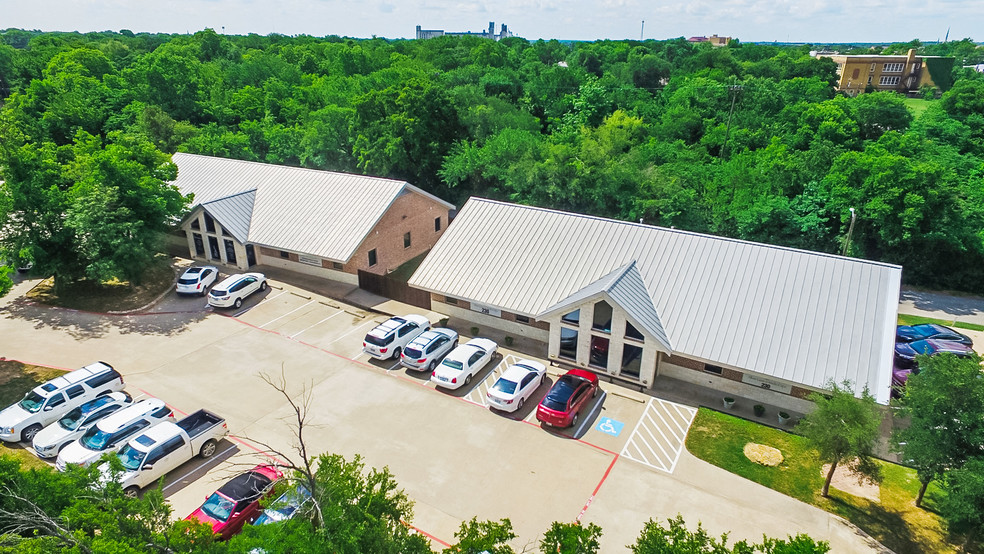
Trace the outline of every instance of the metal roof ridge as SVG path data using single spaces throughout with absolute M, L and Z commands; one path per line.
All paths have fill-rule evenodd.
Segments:
M 270 167 L 281 168 L 288 170 L 295 170 L 299 171 L 357 177 L 394 183 L 401 183 L 412 186 L 405 180 L 360 174 L 295 166 L 281 164 L 277 164 L 217 156 L 178 152 L 171 156 L 178 155 L 217 160 Z
M 874 265 L 902 270 L 902 266 L 885 262 L 837 255 L 828 253 L 752 241 L 673 228 L 621 220 L 599 216 L 515 203 L 472 196 L 467 202 L 474 200 L 478 202 L 492 203 L 507 206 L 595 220 L 645 229 L 671 233 L 683 234 L 702 238 L 744 244 L 766 248 L 841 260 L 847 262 L 851 262 Z

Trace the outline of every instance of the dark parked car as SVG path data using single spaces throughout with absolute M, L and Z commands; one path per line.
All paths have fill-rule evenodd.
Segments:
M 211 524 L 214 532 L 225 540 L 241 531 L 245 524 L 254 520 L 262 513 L 259 504 L 261 498 L 271 493 L 276 482 L 282 478 L 282 473 L 272 465 L 260 465 L 251 470 L 237 476 L 228 482 L 207 498 L 202 506 L 184 519 Z
M 274 523 L 293 518 L 299 512 L 304 508 L 311 499 L 311 493 L 302 485 L 297 485 L 296 488 L 289 489 L 277 499 L 271 503 L 255 521 L 253 525 L 261 525 Z
M 942 340 L 961 343 L 969 347 L 973 347 L 973 342 L 971 338 L 948 327 L 936 324 L 919 324 L 911 326 L 901 325 L 897 326 L 896 343 L 910 343 L 916 341 L 929 339 Z
M 975 352 L 968 346 L 961 343 L 942 340 L 929 339 L 927 340 L 920 340 L 909 343 L 896 343 L 895 348 L 895 366 L 901 369 L 912 369 L 916 368 L 916 356 L 922 354 L 931 356 L 943 353 L 950 353 L 960 357 L 971 357 Z
M 580 411 L 588 404 L 589 400 L 597 396 L 599 388 L 597 375 L 589 371 L 573 369 L 558 379 L 548 392 L 537 408 L 536 416 L 538 420 L 550 426 L 563 427 L 573 426 L 577 423 Z

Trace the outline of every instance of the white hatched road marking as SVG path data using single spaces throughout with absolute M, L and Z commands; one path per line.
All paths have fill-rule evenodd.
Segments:
M 505 369 L 520 359 L 513 355 L 506 355 L 494 369 L 487 375 L 485 379 L 477 384 L 462 398 L 470 402 L 484 407 L 488 407 L 487 396 L 488 391 Z
M 668 473 L 673 472 L 683 449 L 687 432 L 697 412 L 695 408 L 651 397 L 643 413 L 622 450 L 620 456 Z

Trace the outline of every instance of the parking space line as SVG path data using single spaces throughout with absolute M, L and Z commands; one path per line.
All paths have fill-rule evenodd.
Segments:
M 267 297 L 265 300 L 271 300 L 276 298 L 282 295 L 287 293 L 287 291 L 285 290 L 280 290 L 282 291 L 278 293 Z
M 363 327 L 368 324 L 378 324 L 375 319 L 370 319 L 366 321 L 340 336 L 329 342 L 326 344 L 332 344 L 353 333 L 357 331 Z
M 653 468 L 670 473 L 673 472 L 683 450 L 687 432 L 696 414 L 696 410 L 690 407 L 661 399 L 651 397 L 620 454 L 623 457 Z
M 594 414 L 599 411 L 607 395 L 604 391 L 600 399 L 596 399 L 596 402 L 594 407 L 582 421 L 580 426 L 572 433 L 572 437 L 576 438 L 583 435 L 581 432 L 584 428 L 584 426 L 590 423 Z
M 339 311 L 327 317 L 318 322 L 307 327 L 301 330 L 294 334 L 288 337 L 292 339 L 295 338 L 304 332 L 309 330 L 332 318 L 346 312 L 342 311 Z
M 314 300 L 310 300 L 301 306 L 283 314 L 259 326 L 260 328 L 264 328 L 268 325 L 277 321 L 293 313 L 306 307 L 311 304 L 317 302 Z
M 162 488 L 162 493 L 174 485 L 180 483 L 190 475 L 200 470 L 214 461 L 221 458 L 221 456 L 239 447 L 234 444 L 218 454 L 214 454 L 208 461 L 187 472 L 183 475 Z

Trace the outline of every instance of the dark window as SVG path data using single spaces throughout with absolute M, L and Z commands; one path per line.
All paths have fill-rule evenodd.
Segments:
M 407 231 L 404 235 L 403 240 L 404 248 L 409 248 L 411 245 L 411 233 Z
M 166 417 L 171 414 L 171 410 L 168 406 L 164 406 L 150 415 L 157 419 L 161 419 Z
M 622 365 L 620 375 L 633 378 L 639 378 L 641 368 L 642 348 L 638 346 L 627 344 L 623 344 Z
M 150 425 L 148 421 L 142 418 L 141 420 L 125 428 L 116 436 L 112 437 L 112 440 L 105 446 L 108 447 L 117 445 L 123 442 L 128 438 Z
M 65 402 L 65 398 L 63 394 L 58 394 L 58 395 L 51 397 L 46 404 L 48 408 L 59 406 Z
M 560 328 L 560 348 L 559 353 L 560 357 L 572 359 L 576 359 L 577 351 L 578 331 L 562 327 Z
M 524 388 L 531 384 L 536 377 L 536 373 L 528 373 L 522 380 L 521 384 L 521 388 Z
M 441 229 L 441 217 L 436 217 L 438 218 L 435 218 L 434 226 L 435 232 L 439 232 Z
M 451 297 L 445 297 L 446 303 L 454 305 L 458 305 L 458 299 Z
M 67 393 L 69 399 L 73 399 L 85 393 L 85 388 L 81 385 L 76 385 L 71 387 L 66 390 L 66 395 Z
M 592 329 L 608 332 L 611 332 L 612 308 L 606 301 L 601 301 L 595 304 L 592 325 Z
M 516 321 L 520 323 L 528 324 L 532 323 L 529 317 L 520 315 L 516 315 Z
M 723 368 L 719 366 L 710 364 L 705 364 L 704 371 L 710 373 L 717 375 L 723 375 Z
M 607 367 L 608 364 L 610 340 L 605 337 L 591 336 L 590 349 L 590 363 L 603 367 Z
M 157 446 L 159 447 L 153 449 L 148 455 L 145 461 L 145 466 L 154 464 L 164 456 L 164 450 L 162 446 Z
M 377 263 L 377 253 L 376 249 L 373 249 L 368 252 L 368 263 L 369 267 L 374 267 Z
M 178 449 L 185 444 L 184 438 L 180 436 L 172 438 L 163 445 L 163 449 L 164 455 L 170 454 Z
M 231 264 L 236 264 L 236 256 L 235 247 L 233 241 L 226 239 L 224 242 L 226 253 L 227 262 Z
M 484 355 L 484 353 L 480 351 L 477 352 L 476 352 L 469 358 L 468 362 L 469 366 L 473 365 L 479 361 Z
M 332 268 L 335 270 L 343 270 L 345 265 L 339 262 L 332 262 Z
M 197 233 L 193 233 L 193 239 L 195 248 L 195 252 L 196 256 L 204 257 L 205 253 L 203 238 L 201 234 Z
M 412 331 L 418 328 L 417 323 L 409 322 L 400 329 L 398 333 L 398 337 L 403 337 Z
M 210 254 L 212 259 L 217 260 L 221 260 L 220 252 L 219 248 L 218 239 L 215 237 L 209 236 L 208 239 Z
M 579 325 L 580 310 L 576 310 L 567 314 L 566 314 L 561 318 L 563 322 L 575 325 Z
M 203 213 L 205 221 L 206 227 L 206 231 L 212 233 L 216 232 L 215 221 L 207 212 Z
M 636 340 L 643 341 L 644 338 L 640 331 L 634 327 L 630 322 L 626 322 L 625 336 Z
M 201 230 L 200 219 L 196 217 L 191 223 L 190 228 L 196 230 Z
M 852 79 L 856 79 L 858 78 L 860 73 L 860 69 L 856 68 L 853 71 L 852 75 Z
M 122 376 L 114 369 L 109 370 L 89 378 L 85 383 L 92 388 L 98 388 Z
M 222 231 L 221 235 L 222 234 L 224 236 L 231 236 L 223 226 Z
M 285 259 L 289 259 L 290 256 L 288 252 L 284 251 L 280 251 L 279 253 L 280 257 Z

